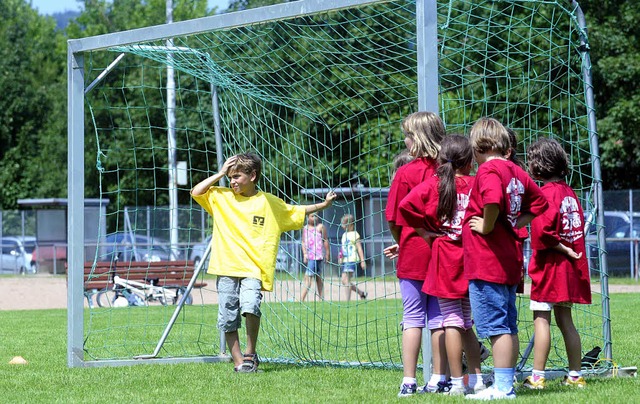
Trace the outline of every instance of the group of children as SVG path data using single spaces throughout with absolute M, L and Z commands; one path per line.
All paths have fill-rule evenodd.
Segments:
M 531 244 L 533 251 L 528 270 L 532 280 L 531 309 L 534 313 L 534 371 L 522 384 L 531 389 L 545 388 L 544 370 L 550 347 L 550 313 L 552 308 L 565 341 L 569 363 L 569 372 L 563 384 L 584 387 L 586 383 L 580 372 L 581 344 L 571 317 L 572 303 L 587 304 L 591 302 L 588 267 L 585 258 L 583 215 L 577 196 L 564 180 L 569 168 L 567 156 L 558 141 L 542 138 L 530 146 L 527 155 L 531 178 L 515 160 L 515 135 L 493 118 L 481 118 L 472 127 L 469 136 L 447 135 L 440 117 L 430 112 L 419 112 L 406 117 L 402 125 L 406 146 L 413 160 L 398 168 L 393 178 L 385 213 L 392 234 L 397 243 L 385 249 L 386 256 L 399 259 L 396 266 L 403 303 L 402 340 L 403 378 L 398 395 L 402 397 L 418 393 L 444 393 L 482 400 L 515 398 L 514 381 L 516 363 L 519 350 L 516 301 L 516 293 L 523 280 L 523 242 L 528 236 L 525 226 L 531 222 Z M 417 387 L 416 372 L 423 331 L 426 326 L 431 334 L 432 376 L 425 386 Z M 473 330 L 473 324 L 480 338 L 490 338 L 494 365 L 494 384 L 486 388 L 480 369 L 481 347 Z M 468 383 L 464 385 L 462 362 L 463 351 L 468 363 Z M 475 177 L 470 176 L 474 162 L 478 164 Z M 543 182 L 540 188 L 533 179 Z
M 518 351 L 516 293 L 523 280 L 523 242 L 528 236 L 525 226 L 531 222 L 531 244 L 533 251 L 528 271 L 532 281 L 531 308 L 534 313 L 535 341 L 533 374 L 525 380 L 524 386 L 538 390 L 545 387 L 544 371 L 550 347 L 550 313 L 552 308 L 566 344 L 570 370 L 563 384 L 585 387 L 580 370 L 581 341 L 571 318 L 572 303 L 590 304 L 589 270 L 585 259 L 583 213 L 575 193 L 564 181 L 569 169 L 567 156 L 558 141 L 541 139 L 530 146 L 527 152 L 530 175 L 515 162 L 515 136 L 494 118 L 481 118 L 472 126 L 469 137 L 446 134 L 443 122 L 435 113 L 419 112 L 408 116 L 401 123 L 407 152 L 394 161 L 398 168 L 393 175 L 385 215 L 396 243 L 384 250 L 386 257 L 395 258 L 403 306 L 402 335 L 403 379 L 398 396 L 407 396 L 417 393 L 445 393 L 483 400 L 515 398 L 514 375 Z M 295 206 L 257 188 L 262 166 L 260 158 L 252 152 L 229 157 L 217 173 L 197 184 L 191 191 L 194 200 L 213 216 L 212 252 L 208 272 L 216 275 L 219 300 L 218 328 L 223 331 L 237 372 L 256 372 L 259 364 L 256 347 L 260 323 L 262 291 L 272 291 L 278 243 L 282 232 L 303 228 L 305 215 L 310 215 L 302 234 L 303 256 L 306 265 L 304 299 L 314 277 L 318 295 L 323 296 L 322 264 L 331 259 L 326 230 L 315 213 L 331 206 L 337 195 L 331 191 L 321 203 Z M 340 222 L 344 230 L 341 240 L 342 279 L 348 298 L 353 291 L 366 299 L 366 293 L 350 282 L 357 265 L 366 268 L 360 237 L 355 228 L 353 215 L 345 215 Z M 430 331 L 433 373 L 426 386 L 418 387 L 416 373 L 424 327 Z M 473 324 L 480 338 L 490 338 L 494 365 L 494 385 L 485 387 L 480 367 L 482 346 L 473 329 Z M 245 353 L 241 349 L 237 332 L 245 316 L 247 339 Z M 469 376 L 466 387 L 463 381 L 463 353 L 466 358 Z M 230 188 L 215 185 L 226 175 L 230 180 Z M 475 162 L 478 166 L 475 177 L 470 175 Z M 533 179 L 543 182 L 540 188 Z

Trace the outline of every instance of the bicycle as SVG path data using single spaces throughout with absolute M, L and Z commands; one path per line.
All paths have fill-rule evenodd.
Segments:
M 177 304 L 185 293 L 186 287 L 156 286 L 152 280 L 148 283 L 130 280 L 122 278 L 117 275 L 113 275 L 113 286 L 102 290 L 96 294 L 96 302 L 99 307 L 112 307 L 117 306 L 116 302 L 119 298 L 123 298 L 128 303 L 124 306 L 141 305 L 148 306 L 150 302 L 158 302 L 165 307 L 170 302 L 173 304 Z M 190 294 L 185 299 L 185 304 L 193 304 L 193 299 Z

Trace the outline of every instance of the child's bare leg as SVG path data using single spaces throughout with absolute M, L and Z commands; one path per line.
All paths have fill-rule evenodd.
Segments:
M 347 301 L 351 300 L 350 299 L 352 287 L 350 280 L 351 276 L 349 272 L 343 272 L 341 277 L 342 285 L 347 287 L 343 287 L 344 293 L 343 291 L 346 302 Z
M 577 371 L 581 371 L 581 342 L 579 334 L 576 329 L 572 319 L 571 307 L 565 307 L 557 305 L 553 307 L 556 319 L 556 322 L 562 333 L 566 348 L 569 365 L 569 370 Z
M 240 347 L 238 330 L 230 332 L 225 332 L 225 338 L 226 342 L 231 354 L 233 362 L 236 367 L 243 363 L 243 354 Z
M 245 316 L 247 339 L 246 350 L 245 354 L 256 354 L 256 349 L 258 336 L 260 324 L 260 317 L 246 312 Z
M 358 288 L 355 284 L 356 283 L 350 282 L 350 290 L 356 293 L 358 296 L 363 297 L 364 291 Z
M 417 364 L 421 346 L 422 334 L 422 328 L 416 327 L 411 327 L 413 328 L 404 329 L 402 335 L 402 349 L 403 371 L 403 377 L 415 378 L 416 374 Z
M 550 325 L 551 311 L 534 311 L 534 353 L 533 370 L 544 371 L 550 350 L 550 341 L 551 337 L 550 332 Z
M 301 301 L 305 301 L 307 295 L 311 285 L 311 278 L 310 276 L 305 274 L 304 279 L 304 286 L 301 297 Z
M 491 339 L 492 348 L 494 363 L 494 368 L 514 368 L 516 364 L 519 347 L 518 337 L 517 334 L 502 334 L 500 335 L 492 336 Z
M 430 330 L 431 334 L 432 352 L 432 359 L 433 373 L 437 374 L 444 375 L 448 373 L 448 369 L 447 352 L 445 342 L 445 330 L 442 328 L 437 328 L 439 329 Z
M 318 274 L 319 275 L 315 275 L 316 283 L 316 290 L 318 295 L 321 300 L 323 299 L 323 289 L 324 283 L 322 277 Z
M 456 327 L 445 327 L 444 331 L 445 337 L 446 357 L 450 371 L 452 377 L 463 377 L 462 361 L 463 341 L 461 329 Z
M 463 348 L 466 354 L 468 370 L 468 374 L 481 374 L 480 349 L 480 345 L 476 335 L 472 328 L 464 331 L 461 333 L 462 339 Z M 447 346 L 447 352 L 450 350 Z M 452 369 L 452 377 L 453 375 L 453 367 Z

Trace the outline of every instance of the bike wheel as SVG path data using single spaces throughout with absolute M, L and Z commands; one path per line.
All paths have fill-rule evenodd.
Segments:
M 184 287 L 181 287 L 176 290 L 175 298 L 174 299 L 173 304 L 178 304 L 183 295 L 185 294 L 186 290 Z M 185 299 L 185 304 L 190 305 L 192 305 L 193 301 L 193 297 L 190 293 Z
M 116 300 L 121 295 L 112 289 L 105 289 L 97 293 L 96 297 L 96 301 L 99 307 L 113 307 Z

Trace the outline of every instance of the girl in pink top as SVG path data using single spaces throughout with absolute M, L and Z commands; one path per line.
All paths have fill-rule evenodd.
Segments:
M 324 261 L 330 262 L 330 251 L 326 227 L 321 223 L 318 215 L 313 213 L 308 216 L 307 225 L 303 228 L 301 237 L 303 260 L 304 264 L 307 266 L 304 277 L 304 286 L 301 297 L 301 301 L 305 301 L 307 295 L 311 285 L 313 277 L 316 283 L 316 290 L 319 298 L 323 300 L 323 277 L 322 273 Z

